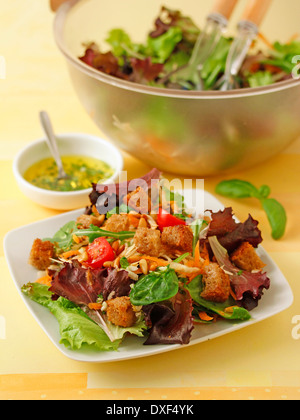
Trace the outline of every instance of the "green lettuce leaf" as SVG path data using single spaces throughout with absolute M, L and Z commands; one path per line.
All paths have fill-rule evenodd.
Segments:
M 273 44 L 274 49 L 270 51 L 270 58 L 266 59 L 261 62 L 264 64 L 269 64 L 278 67 L 288 74 L 291 73 L 295 65 L 293 62 L 293 57 L 300 55 L 300 41 L 296 40 L 286 44 L 279 43 L 278 41 Z
M 250 87 L 253 88 L 257 87 L 270 85 L 274 83 L 273 75 L 268 71 L 258 71 L 257 73 L 251 74 L 248 78 L 248 82 Z
M 148 54 L 152 57 L 153 62 L 163 63 L 169 58 L 173 51 L 175 47 L 182 39 L 182 30 L 178 27 L 170 27 L 165 33 L 156 38 L 148 37 L 147 44 L 147 50 Z
M 105 332 L 93 321 L 87 316 L 83 310 L 73 303 L 65 298 L 61 297 L 54 301 L 51 299 L 52 293 L 48 290 L 48 286 L 37 283 L 28 283 L 22 287 L 22 292 L 31 299 L 49 309 L 58 321 L 61 338 L 60 342 L 73 350 L 78 350 L 85 346 L 88 346 L 99 351 L 110 351 L 117 350 L 121 340 L 117 340 L 112 343 Z
M 133 326 L 129 327 L 125 327 L 117 326 L 111 323 L 112 322 L 107 322 L 109 328 L 115 338 L 119 340 L 122 340 L 127 333 L 135 335 L 140 337 L 144 337 L 144 333 L 147 328 L 145 321 L 143 317 L 141 317 Z

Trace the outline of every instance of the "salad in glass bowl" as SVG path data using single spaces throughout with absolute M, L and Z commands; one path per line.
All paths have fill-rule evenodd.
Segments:
M 95 42 L 84 43 L 85 51 L 79 58 L 86 64 L 100 71 L 118 78 L 136 83 L 162 88 L 176 89 L 195 90 L 196 87 L 192 80 L 180 80 L 176 74 L 186 67 L 192 55 L 193 50 L 201 30 L 189 16 L 185 16 L 181 11 L 168 8 L 163 6 L 158 16 L 155 20 L 154 27 L 147 35 L 144 43 L 135 43 L 126 31 L 120 28 L 111 29 L 105 41 L 111 48 L 107 51 L 103 49 Z M 300 54 L 300 41 L 298 35 L 293 36 L 289 42 L 285 43 L 276 42 L 272 44 L 260 33 L 259 38 L 266 46 L 265 50 L 257 49 L 257 43 L 254 42 L 243 64 L 236 81 L 236 88 L 251 88 L 269 85 L 292 78 L 292 72 L 295 65 L 292 58 Z M 233 39 L 230 37 L 222 36 L 217 46 L 201 68 L 201 77 L 203 82 L 204 90 L 213 90 L 225 72 L 227 58 Z

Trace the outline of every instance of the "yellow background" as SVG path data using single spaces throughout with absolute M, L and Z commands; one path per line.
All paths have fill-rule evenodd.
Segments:
M 282 202 L 288 213 L 288 224 L 285 238 L 277 242 L 271 238 L 266 216 L 254 200 L 235 201 L 221 198 L 224 204 L 233 206 L 238 219 L 244 220 L 249 212 L 261 222 L 265 248 L 281 269 L 292 287 L 295 299 L 293 305 L 282 313 L 260 323 L 206 343 L 165 354 L 137 360 L 103 364 L 88 364 L 75 362 L 62 355 L 54 346 L 29 313 L 17 292 L 12 280 L 4 257 L 2 239 L 0 249 L 0 399 L 161 399 L 300 399 L 300 342 L 292 333 L 294 316 L 300 315 L 300 234 L 299 219 L 300 197 L 299 175 L 300 159 L 300 138 L 286 151 L 262 166 L 233 175 L 248 180 L 259 186 L 264 183 L 272 187 L 272 196 Z M 52 30 L 53 15 L 49 9 L 47 0 L 0 0 L 0 56 L 4 56 L 7 64 L 6 79 L 0 81 L 0 233 L 1 240 L 9 230 L 59 213 L 43 208 L 31 202 L 19 191 L 12 173 L 12 160 L 21 147 L 42 135 L 38 120 L 38 112 L 45 108 L 50 114 L 56 129 L 61 132 L 73 131 L 101 135 L 82 108 L 72 89 L 64 62 L 53 41 Z M 268 19 L 265 25 L 285 41 L 300 21 L 300 0 L 276 0 L 273 9 L 273 23 Z M 125 165 L 129 177 L 140 176 L 148 171 L 149 167 L 124 153 Z M 205 179 L 205 188 L 212 194 L 221 177 Z M 206 7 L 208 2 L 199 1 L 199 13 L 203 13 L 206 8 L 200 9 L 200 3 Z

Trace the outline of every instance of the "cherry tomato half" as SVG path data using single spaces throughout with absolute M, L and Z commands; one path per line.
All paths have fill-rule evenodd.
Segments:
M 174 216 L 169 213 L 165 210 L 161 208 L 160 207 L 159 212 L 157 218 L 157 223 L 159 227 L 160 231 L 161 230 L 165 227 L 182 225 L 186 225 L 186 223 L 185 221 Z
M 88 256 L 88 260 L 84 264 L 93 269 L 98 268 L 102 268 L 105 261 L 112 261 L 116 258 L 113 250 L 109 243 L 105 238 L 101 237 L 97 238 L 88 246 L 86 251 Z

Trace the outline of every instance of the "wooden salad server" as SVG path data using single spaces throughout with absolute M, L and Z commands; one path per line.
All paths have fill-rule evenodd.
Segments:
M 231 46 L 227 59 L 225 73 L 223 77 L 216 84 L 215 88 L 224 91 L 230 90 L 237 87 L 236 76 L 237 76 L 246 57 L 253 40 L 257 37 L 259 28 L 264 18 L 270 7 L 272 0 L 250 0 L 246 7 L 237 28 L 238 33 Z

